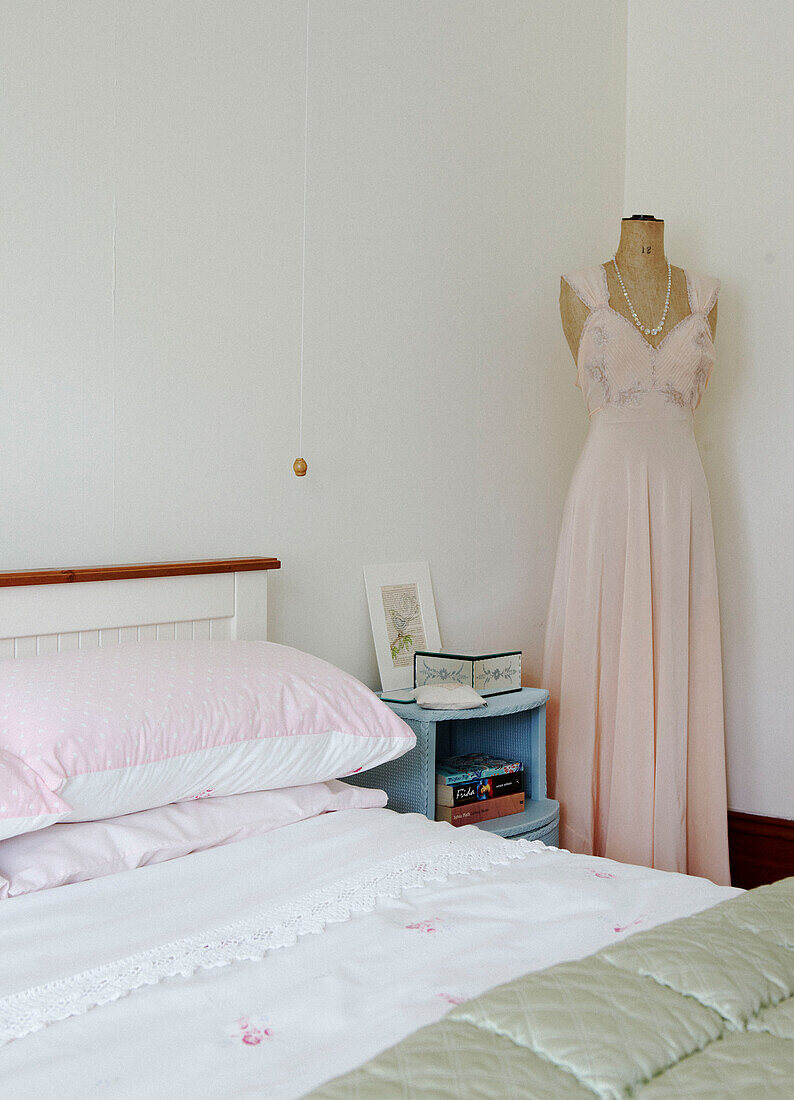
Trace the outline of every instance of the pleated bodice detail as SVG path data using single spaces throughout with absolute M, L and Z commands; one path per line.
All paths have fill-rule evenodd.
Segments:
M 657 347 L 653 347 L 634 324 L 611 307 L 606 272 L 602 264 L 563 276 L 576 294 L 590 309 L 581 336 L 578 354 L 576 383 L 582 391 L 591 416 L 605 407 L 642 411 L 643 415 L 664 416 L 678 409 L 695 410 L 709 381 L 715 357 L 708 317 L 719 292 L 719 280 L 685 271 L 690 312 L 669 331 Z

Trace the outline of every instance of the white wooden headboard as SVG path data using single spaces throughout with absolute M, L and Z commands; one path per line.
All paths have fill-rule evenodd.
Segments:
M 265 640 L 267 633 L 267 571 L 281 567 L 277 558 L 246 558 L 209 561 L 129 565 L 82 569 L 0 573 L 0 658 L 157 639 L 210 638 Z

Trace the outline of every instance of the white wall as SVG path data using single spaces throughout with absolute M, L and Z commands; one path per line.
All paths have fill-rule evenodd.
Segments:
M 626 3 L 529 3 L 525 0 L 313 0 L 312 15 L 304 453 L 311 470 L 302 482 L 290 470 L 297 452 L 300 243 L 302 204 L 304 4 L 295 0 L 139 0 L 133 5 L 97 0 L 0 0 L 2 241 L 0 253 L 0 569 L 263 553 L 280 555 L 285 568 L 273 579 L 271 636 L 321 654 L 376 684 L 361 570 L 365 563 L 429 558 L 445 642 L 521 646 L 536 678 L 562 501 L 587 425 L 557 315 L 558 272 L 610 253 L 623 215 L 651 210 L 664 217 L 673 261 L 722 277 L 716 374 L 699 414 L 699 439 L 711 488 L 721 580 L 731 805 L 736 809 L 794 817 L 792 570 L 793 377 L 788 320 L 792 298 L 792 8 L 786 1 L 630 0 L 626 59 Z
M 302 482 L 290 470 L 297 452 L 300 237 L 302 209 L 304 5 L 300 0 L 70 0 L 0 0 L 2 248 L 0 252 L 0 569 L 263 553 L 280 555 L 284 570 L 273 578 L 271 636 L 316 652 L 377 683 L 361 573 L 363 564 L 429 558 L 445 642 L 521 646 L 536 679 L 562 500 L 587 424 L 557 316 L 558 272 L 610 254 L 622 214 L 652 210 L 666 219 L 668 252 L 675 262 L 721 276 L 717 371 L 699 414 L 699 437 L 712 495 L 722 594 L 731 806 L 742 810 L 794 817 L 792 571 L 792 370 L 788 319 L 792 297 L 792 8 L 786 0 L 756 4 L 721 0 L 630 0 L 626 59 L 626 3 L 447 0 L 312 0 L 304 453 L 311 470 Z
M 530 679 L 539 676 L 544 622 L 562 502 L 587 423 L 557 315 L 559 273 L 607 253 L 619 226 L 624 170 L 625 2 L 503 0 L 314 0 L 312 7 L 304 451 L 310 475 L 298 481 L 290 469 L 297 452 L 300 249 L 302 206 L 304 5 L 296 0 L 69 0 L 2 0 L 0 189 L 4 197 L 0 324 L 0 569 L 216 556 L 279 555 L 284 569 L 273 577 L 271 636 L 329 658 L 374 684 L 377 678 L 361 572 L 366 563 L 429 559 L 444 640 L 524 648 Z
M 721 587 L 730 805 L 737 810 L 794 818 L 794 635 L 792 607 L 794 592 L 794 373 L 790 317 L 794 300 L 794 219 L 791 182 L 794 169 L 794 9 L 788 0 L 768 0 L 762 5 L 734 0 L 630 0 L 628 30 L 628 98 L 625 214 L 651 211 L 666 220 L 666 249 L 673 262 L 718 276 L 722 280 L 717 337 L 717 367 L 698 414 L 699 441 L 711 492 Z

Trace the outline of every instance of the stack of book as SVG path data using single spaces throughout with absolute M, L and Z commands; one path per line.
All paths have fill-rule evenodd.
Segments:
M 436 778 L 436 820 L 445 821 L 457 826 L 470 824 L 523 812 L 525 808 L 525 796 L 523 788 L 523 766 L 520 762 L 504 760 L 480 752 L 448 758 L 437 763 Z

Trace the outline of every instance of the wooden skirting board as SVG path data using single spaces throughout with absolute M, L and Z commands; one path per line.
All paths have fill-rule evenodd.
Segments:
M 748 889 L 794 875 L 794 820 L 790 820 L 732 811 L 728 812 L 729 849 L 732 881 L 732 885 Z

